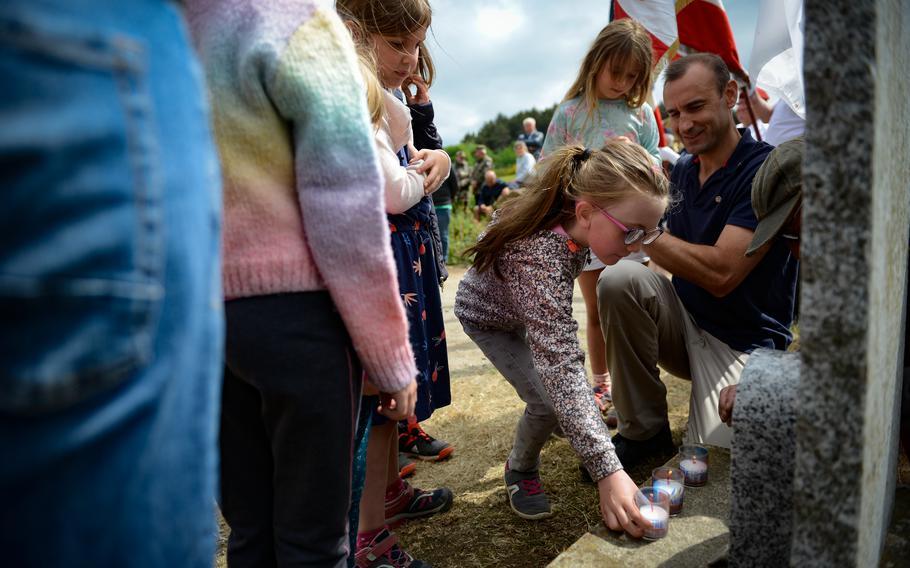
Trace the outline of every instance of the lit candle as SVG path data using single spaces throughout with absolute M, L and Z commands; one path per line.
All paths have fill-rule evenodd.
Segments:
M 652 472 L 652 481 L 651 486 L 655 489 L 666 492 L 669 496 L 669 510 L 671 517 L 680 513 L 683 507 L 684 491 L 684 476 L 680 469 L 673 467 L 663 467 L 655 468 Z
M 703 486 L 707 481 L 707 473 L 708 465 L 703 461 L 692 457 L 684 459 L 680 462 L 680 466 L 685 478 L 685 485 L 692 486 Z
M 670 515 L 676 515 L 683 509 L 684 488 L 683 484 L 678 481 L 671 479 L 653 479 L 652 484 L 653 488 L 668 492 L 670 499 Z
M 656 540 L 665 537 L 668 532 L 668 523 L 669 515 L 668 511 L 661 507 L 650 504 L 639 507 L 642 515 L 651 525 L 650 527 L 645 527 L 644 534 L 644 538 L 650 540 Z

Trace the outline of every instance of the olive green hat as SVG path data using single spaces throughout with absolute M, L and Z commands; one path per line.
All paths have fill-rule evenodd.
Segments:
M 782 228 L 791 217 L 801 201 L 802 193 L 802 173 L 801 168 L 805 145 L 803 136 L 801 136 L 781 144 L 770 153 L 754 177 L 751 195 L 752 207 L 759 222 L 754 232 L 753 239 L 746 252 L 746 256 L 751 256 L 760 248 L 777 236 Z

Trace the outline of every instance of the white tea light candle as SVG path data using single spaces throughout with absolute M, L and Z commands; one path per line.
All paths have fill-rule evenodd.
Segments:
M 707 481 L 707 464 L 694 458 L 690 458 L 680 462 L 680 468 L 684 475 L 685 481 L 685 485 L 692 486 L 703 486 Z
M 686 486 L 695 487 L 706 485 L 708 478 L 708 450 L 704 446 L 696 445 L 685 445 L 680 448 L 680 460 L 679 467 L 684 476 L 684 481 Z
M 648 540 L 656 540 L 664 537 L 668 534 L 669 516 L 669 512 L 657 505 L 645 505 L 639 509 L 643 517 L 652 524 L 650 527 L 646 527 L 644 533 L 644 538 Z
M 669 512 L 671 516 L 679 515 L 683 507 L 684 491 L 684 475 L 680 469 L 669 467 L 661 467 L 652 470 L 652 487 L 666 492 L 669 494 L 670 503 Z
M 646 486 L 636 493 L 635 500 L 641 514 L 648 524 L 643 527 L 644 532 L 643 537 L 647 540 L 657 540 L 667 535 L 669 524 L 669 494 L 664 490 L 660 490 L 651 486 Z

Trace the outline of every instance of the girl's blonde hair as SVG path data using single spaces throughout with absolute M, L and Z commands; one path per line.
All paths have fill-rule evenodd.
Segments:
M 585 56 L 576 79 L 565 95 L 564 101 L 580 97 L 584 97 L 589 116 L 593 113 L 597 105 L 597 77 L 607 64 L 614 75 L 624 72 L 630 65 L 637 70 L 637 79 L 624 98 L 629 107 L 638 108 L 645 103 L 650 91 L 652 78 L 651 73 L 653 59 L 651 39 L 646 29 L 639 23 L 629 18 L 612 21 L 600 31 Z
M 383 88 L 379 79 L 376 74 L 377 67 L 372 52 L 358 47 L 358 56 L 360 71 L 365 87 L 367 107 L 373 128 L 378 130 L 384 111 L 385 113 Z
M 415 33 L 430 26 L 432 18 L 432 10 L 427 0 L 336 0 L 336 9 L 341 18 L 347 22 L 355 24 L 354 39 L 358 46 L 369 44 L 369 36 L 373 34 L 383 36 L 400 36 Z M 428 87 L 432 85 L 435 74 L 435 67 L 424 41 L 419 44 L 417 71 Z
M 560 224 L 566 224 L 575 217 L 575 203 L 583 200 L 592 202 L 605 209 L 620 201 L 635 196 L 643 196 L 663 201 L 665 208 L 669 203 L 669 182 L 646 151 L 638 145 L 612 139 L 602 149 L 590 150 L 578 145 L 569 145 L 558 149 L 541 162 L 541 170 L 529 179 L 529 184 L 521 196 L 509 202 L 501 208 L 496 222 L 491 225 L 486 233 L 467 253 L 474 255 L 474 267 L 481 272 L 491 268 L 501 278 L 497 262 L 500 252 L 509 244 Z

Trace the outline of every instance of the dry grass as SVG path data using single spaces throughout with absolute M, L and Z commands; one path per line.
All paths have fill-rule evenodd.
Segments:
M 430 432 L 455 444 L 458 449 L 456 455 L 447 463 L 421 464 L 412 482 L 423 487 L 448 486 L 457 495 L 453 508 L 443 515 L 407 525 L 399 530 L 401 540 L 414 555 L 438 568 L 503 566 L 508 567 L 544 566 L 583 534 L 600 522 L 596 487 L 580 480 L 577 458 L 565 440 L 553 438 L 544 448 L 541 467 L 542 479 L 554 506 L 555 516 L 541 521 L 526 521 L 516 516 L 509 508 L 502 480 L 503 463 L 510 449 L 515 425 L 523 407 L 514 391 L 497 373 L 482 369 L 480 373 L 457 378 L 453 385 L 455 404 L 439 413 L 425 425 Z M 671 400 L 682 399 L 683 407 L 688 399 L 687 384 L 673 378 Z M 663 459 L 629 472 L 637 482 L 644 481 Z M 673 421 L 677 427 L 685 418 L 676 415 Z
M 527 521 L 516 516 L 509 508 L 502 479 L 503 465 L 511 446 L 514 430 L 523 405 L 511 386 L 500 376 L 462 331 L 452 312 L 455 292 L 464 268 L 452 267 L 451 277 L 444 290 L 444 300 L 453 394 L 453 405 L 439 410 L 423 426 L 433 435 L 451 442 L 457 448 L 453 458 L 443 463 L 420 463 L 411 482 L 420 487 L 449 486 L 456 496 L 451 511 L 420 521 L 413 521 L 397 529 L 401 542 L 413 555 L 437 568 L 506 567 L 544 567 L 562 551 L 600 522 L 596 487 L 580 480 L 577 458 L 566 440 L 554 438 L 543 448 L 541 470 L 542 480 L 554 506 L 555 516 L 541 521 Z M 671 424 L 675 440 L 679 442 L 688 412 L 689 383 L 666 375 Z M 628 471 L 636 482 L 643 482 L 663 459 Z M 576 291 L 575 314 L 584 331 L 584 308 L 580 293 Z M 219 552 L 217 566 L 223 566 L 223 554 Z

